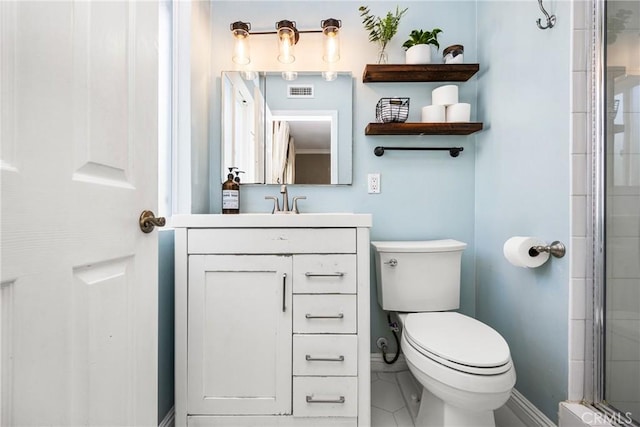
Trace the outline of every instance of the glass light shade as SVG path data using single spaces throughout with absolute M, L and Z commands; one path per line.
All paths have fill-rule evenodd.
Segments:
M 250 62 L 249 35 L 249 24 L 239 21 L 231 24 L 232 32 L 234 39 L 234 46 L 232 58 L 233 62 L 244 66 Z
M 258 79 L 258 73 L 254 71 L 246 70 L 245 71 L 241 71 L 240 73 L 244 80 L 251 81 L 256 79 L 257 77 Z
M 234 63 L 242 65 L 250 64 L 250 51 L 248 37 L 242 38 L 235 38 L 233 54 L 232 59 Z
M 338 73 L 335 71 L 323 71 L 322 73 L 322 77 L 324 80 L 329 82 L 332 81 L 336 80 Z
M 278 38 L 279 50 L 278 61 L 282 63 L 288 64 L 295 61 L 294 48 L 296 41 L 295 36 L 295 32 L 293 28 L 289 27 L 282 26 L 277 30 Z
M 323 61 L 330 63 L 337 62 L 340 58 L 340 44 L 339 31 L 338 27 L 332 26 L 326 26 L 323 29 L 324 38 L 323 36 Z
M 282 78 L 286 81 L 293 81 L 297 79 L 298 73 L 295 71 L 286 71 L 282 72 Z

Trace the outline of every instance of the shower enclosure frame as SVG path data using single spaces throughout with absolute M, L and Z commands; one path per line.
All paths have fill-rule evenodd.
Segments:
M 593 278 L 591 293 L 591 304 L 585 308 L 592 313 L 592 328 L 587 327 L 585 341 L 584 403 L 602 412 L 607 420 L 624 420 L 624 426 L 640 426 L 636 421 L 626 422 L 625 414 L 608 404 L 605 398 L 605 374 L 606 352 L 605 344 L 606 322 L 606 249 L 607 152 L 606 148 L 607 140 L 607 46 L 606 42 L 607 20 L 607 0 L 591 0 L 590 9 L 591 23 L 590 46 L 591 78 L 588 84 L 590 109 L 592 116 L 587 134 L 590 138 L 591 148 L 591 161 L 588 176 L 591 192 L 591 214 L 587 215 L 588 227 L 587 240 L 591 247 L 591 255 L 587 261 L 588 276 Z M 636 419 L 640 418 L 640 414 L 633 414 Z

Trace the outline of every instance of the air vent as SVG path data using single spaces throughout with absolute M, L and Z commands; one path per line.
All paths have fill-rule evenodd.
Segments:
M 288 85 L 288 98 L 314 98 L 314 85 Z

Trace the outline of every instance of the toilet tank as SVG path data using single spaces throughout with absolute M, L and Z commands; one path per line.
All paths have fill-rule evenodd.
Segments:
M 462 253 L 466 247 L 466 243 L 450 239 L 444 240 L 418 241 L 371 241 L 375 256 L 378 303 L 384 310 L 406 312 L 445 311 L 459 308 L 461 259 Z

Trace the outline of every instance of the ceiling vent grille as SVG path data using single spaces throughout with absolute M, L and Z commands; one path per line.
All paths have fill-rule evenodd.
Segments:
M 288 85 L 288 98 L 314 98 L 314 85 Z

